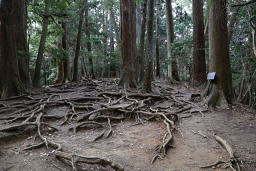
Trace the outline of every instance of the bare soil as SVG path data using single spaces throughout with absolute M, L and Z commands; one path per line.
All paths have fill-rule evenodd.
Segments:
M 231 146 L 240 164 L 241 170 L 250 171 L 256 170 L 256 112 L 249 109 L 245 106 L 238 104 L 226 109 L 212 109 L 202 114 L 200 112 L 194 113 L 190 111 L 185 111 L 177 114 L 179 119 L 175 124 L 177 130 L 173 132 L 173 138 L 172 147 L 167 151 L 167 155 L 161 160 L 158 159 L 151 165 L 152 158 L 156 153 L 154 148 L 161 143 L 166 131 L 166 127 L 160 117 L 152 121 L 135 122 L 133 117 L 127 118 L 123 120 L 111 121 L 113 134 L 107 138 L 102 138 L 96 141 L 93 140 L 105 130 L 105 128 L 82 129 L 74 133 L 69 130 L 71 124 L 60 125 L 64 120 L 65 113 L 71 109 L 67 106 L 52 106 L 45 109 L 47 115 L 58 116 L 62 119 L 57 119 L 47 120 L 47 123 L 56 126 L 59 130 L 55 132 L 49 131 L 42 132 L 47 138 L 62 145 L 64 151 L 85 156 L 94 156 L 102 158 L 107 158 L 121 165 L 125 170 L 132 171 L 172 171 L 223 170 L 229 170 L 230 168 L 224 169 L 224 164 L 219 168 L 214 168 L 204 169 L 199 167 L 212 164 L 220 160 L 228 160 L 229 156 L 225 149 L 218 144 L 212 135 L 216 134 L 226 140 Z M 0 132 L 0 171 L 24 171 L 29 170 L 38 171 L 73 170 L 69 161 L 56 158 L 54 154 L 54 148 L 43 146 L 39 148 L 30 150 L 23 150 L 28 146 L 40 142 L 35 130 L 30 127 L 25 127 L 21 136 L 19 132 L 15 137 L 13 133 L 9 138 L 7 132 Z M 189 101 L 192 93 L 198 93 L 198 90 L 193 88 L 187 88 L 183 85 L 169 85 L 163 82 L 156 82 L 172 89 L 177 98 Z M 68 92 L 56 92 L 62 98 L 71 98 L 85 96 L 89 91 L 92 96 L 94 90 L 87 91 L 83 85 L 79 87 L 75 87 Z M 106 166 L 86 164 L 78 164 L 77 170 L 113 170 L 110 166 Z M 158 101 L 154 106 L 165 108 L 173 105 L 173 101 L 167 99 Z M 14 99 L 0 102 L 10 106 L 15 103 L 26 100 L 27 99 Z M 3 129 L 9 125 L 4 123 L 6 120 L 0 119 L 0 128 Z M 200 100 L 196 105 L 205 110 Z M 0 117 L 4 118 L 10 116 L 6 113 L 4 115 L 0 113 Z M 33 98 L 42 97 L 42 94 L 33 95 Z M 107 86 L 110 91 L 114 89 L 111 84 Z M 60 90 L 55 87 L 50 90 Z M 37 92 L 42 90 L 34 90 Z

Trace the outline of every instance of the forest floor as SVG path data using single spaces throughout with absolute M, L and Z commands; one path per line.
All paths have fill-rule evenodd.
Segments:
M 240 165 L 241 170 L 251 171 L 256 170 L 256 112 L 243 105 L 237 104 L 225 109 L 208 109 L 203 104 L 203 100 L 196 96 L 199 92 L 199 89 L 180 84 L 171 85 L 164 81 L 154 81 L 154 94 L 143 93 L 136 90 L 123 90 L 117 86 L 118 80 L 89 80 L 76 84 L 69 83 L 61 85 L 49 86 L 31 91 L 29 95 L 7 99 L 0 101 L 0 171 L 25 171 L 29 170 L 38 171 L 73 170 L 102 170 L 125 170 L 134 171 L 138 170 L 147 171 L 167 171 L 228 170 L 232 169 L 226 165 L 232 162 L 221 163 L 217 168 L 200 168 L 221 161 L 228 161 L 230 157 L 229 153 L 217 142 L 215 134 L 227 142 L 234 152 L 235 156 L 234 160 Z

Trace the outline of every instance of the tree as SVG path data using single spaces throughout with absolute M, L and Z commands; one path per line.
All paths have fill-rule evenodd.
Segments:
M 89 23 L 88 18 L 88 9 L 89 9 L 87 5 L 85 12 L 85 19 L 86 35 L 87 43 L 88 57 L 89 63 L 90 69 L 89 67 L 90 77 L 93 79 L 95 79 L 95 77 L 93 69 L 93 65 L 92 52 L 90 33 Z
M 151 85 L 153 73 L 153 28 L 154 10 L 154 0 L 149 0 L 148 5 L 148 12 L 147 29 L 147 34 L 146 51 L 146 55 L 147 63 L 145 77 L 144 81 L 143 88 L 146 92 L 151 92 Z
M 178 73 L 178 69 L 176 59 L 176 57 L 171 55 L 171 44 L 173 43 L 174 39 L 174 30 L 173 23 L 172 6 L 172 1 L 170 0 L 165 0 L 166 14 L 166 23 L 167 41 L 167 54 L 169 61 L 170 59 L 170 64 L 168 66 L 168 77 L 171 81 L 176 80 L 178 81 L 179 80 Z
M 226 0 L 212 0 L 210 4 L 209 19 L 209 54 L 210 58 L 209 65 L 209 72 L 216 72 L 216 77 L 210 89 L 210 94 L 208 98 L 207 102 L 209 106 L 221 105 L 228 104 L 223 102 L 232 103 L 232 79 L 230 63 L 229 58 L 229 45 L 228 38 L 227 19 Z
M 111 23 L 113 26 L 114 30 L 117 43 L 120 48 L 121 45 L 120 34 L 118 28 L 115 18 L 115 16 L 113 10 L 114 10 L 113 3 L 110 8 L 110 19 Z
M 23 15 L 23 13 L 16 12 L 12 12 L 20 9 L 19 8 L 19 7 L 15 0 L 2 0 L 0 4 L 0 60 L 0 98 L 5 98 L 11 96 L 20 94 L 23 90 L 23 85 L 20 79 L 18 63 L 17 54 L 17 27 L 18 19 L 21 17 L 18 15 Z
M 135 70 L 136 49 L 136 4 L 134 0 L 128 0 L 130 1 L 125 0 L 121 0 L 120 2 L 121 20 L 121 52 L 122 60 L 121 69 L 122 71 L 120 80 L 119 85 L 124 87 L 125 88 L 132 87 L 136 87 Z
M 252 34 L 252 40 L 253 52 L 256 58 L 256 35 L 255 37 L 256 27 L 254 23 L 253 24 L 253 20 L 254 18 L 255 20 L 256 16 L 253 16 L 250 20 L 250 24 L 251 28 L 252 32 L 251 30 Z
M 146 25 L 147 18 L 146 20 L 147 12 L 147 0 L 143 0 L 142 3 L 142 14 L 141 29 L 139 49 L 138 61 L 139 63 L 139 70 L 138 68 L 139 75 L 138 73 L 139 77 L 138 80 L 141 82 L 143 80 L 144 76 L 144 71 L 145 67 L 144 60 L 145 62 L 144 57 L 144 45 L 145 39 L 144 41 L 145 37 Z
M 62 74 L 63 74 L 62 78 L 62 82 L 64 83 L 68 81 L 68 60 L 67 45 L 67 32 L 66 23 L 65 19 L 63 19 L 62 24 L 63 33 L 62 34 L 62 45 L 63 53 L 62 70 L 63 68 Z
M 63 74 L 63 70 L 62 66 L 63 68 L 62 62 L 64 57 L 61 52 L 58 56 L 59 57 L 55 59 L 57 66 L 57 70 L 56 77 L 54 81 L 55 85 L 57 83 L 61 83 L 62 81 Z M 60 47 L 60 43 L 58 41 L 58 47 Z
M 155 54 L 156 58 L 156 77 L 160 78 L 160 63 L 159 59 L 160 61 L 159 56 L 159 24 L 160 20 L 159 13 L 160 12 L 159 9 L 160 4 L 159 3 L 161 2 L 157 1 L 156 4 L 156 9 L 157 7 L 156 12 L 156 37 L 155 44 L 156 50 L 155 48 L 156 52 L 156 56 Z
M 36 62 L 35 71 L 33 79 L 33 86 L 36 87 L 40 87 L 41 69 L 41 68 L 43 57 L 44 52 L 45 48 L 45 44 L 47 36 L 48 27 L 49 21 L 49 4 L 48 0 L 45 0 L 45 6 L 43 18 L 42 25 L 42 31 L 41 36 L 40 43 L 37 56 Z
M 87 0 L 84 0 L 84 6 L 81 8 L 79 16 L 79 22 L 77 35 L 76 46 L 74 61 L 73 68 L 73 77 L 72 82 L 77 82 L 78 80 L 78 60 L 80 52 L 81 42 L 82 27 L 83 23 L 84 14 L 87 3 Z
M 192 80 L 194 85 L 198 85 L 203 83 L 206 82 L 206 69 L 205 56 L 205 52 L 204 47 L 205 49 L 204 40 L 204 28 L 203 9 L 203 1 L 201 0 L 193 0 L 193 76 Z
M 18 27 L 16 27 L 16 38 L 17 54 L 19 69 L 20 78 L 24 86 L 24 88 L 28 88 L 31 87 L 31 81 L 29 69 L 29 60 L 30 62 L 29 54 L 29 50 L 27 40 L 27 4 L 26 0 L 18 0 L 15 5 L 18 7 L 13 11 L 17 13 L 16 15 L 17 17 L 17 23 Z

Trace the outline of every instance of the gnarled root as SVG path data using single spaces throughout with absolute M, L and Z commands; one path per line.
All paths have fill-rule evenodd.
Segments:
M 108 159 L 101 158 L 95 157 L 89 157 L 83 156 L 76 154 L 72 154 L 59 151 L 56 151 L 55 153 L 56 157 L 58 157 L 66 159 L 70 161 L 71 161 L 73 170 L 76 171 L 76 163 L 79 162 L 85 163 L 88 164 L 98 164 L 104 166 L 108 165 L 117 171 L 123 171 L 124 169 L 123 167 L 116 163 Z

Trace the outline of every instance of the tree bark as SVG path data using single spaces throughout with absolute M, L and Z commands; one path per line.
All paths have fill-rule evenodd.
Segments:
M 88 17 L 88 12 L 89 8 L 87 7 L 86 6 L 85 17 L 85 24 L 86 28 L 87 44 L 88 56 L 89 64 L 89 68 L 90 76 L 92 79 L 96 79 L 95 78 L 93 67 L 92 51 L 92 47 L 91 43 L 90 32 Z
M 151 86 L 153 71 L 153 28 L 154 10 L 154 0 L 149 0 L 148 5 L 148 13 L 147 30 L 147 34 L 146 51 L 147 64 L 145 76 L 143 87 L 143 89 L 147 92 L 151 92 L 152 90 Z
M 20 78 L 23 84 L 26 89 L 31 87 L 32 82 L 31 81 L 29 70 L 29 60 L 30 60 L 29 56 L 29 52 L 27 38 L 27 4 L 25 0 L 20 0 L 15 3 L 16 6 L 14 12 L 16 12 L 17 18 L 17 23 L 18 27 L 16 27 L 16 37 L 17 55 L 19 68 Z
M 176 57 L 171 55 L 171 44 L 173 43 L 174 39 L 174 28 L 173 23 L 172 6 L 172 1 L 170 0 L 165 0 L 166 14 L 166 19 L 167 43 L 167 55 L 170 62 L 168 66 L 168 77 L 171 81 L 175 80 L 177 81 L 179 80 L 178 73 L 178 69 L 176 59 Z
M 205 57 L 204 32 L 204 28 L 203 9 L 203 1 L 201 0 L 193 0 L 193 77 L 192 81 L 194 85 L 199 85 L 205 82 L 206 82 L 206 68 Z
M 142 14 L 141 29 L 140 42 L 139 49 L 139 53 L 138 57 L 139 61 L 139 66 L 138 70 L 139 74 L 138 73 L 139 77 L 138 80 L 139 82 L 143 81 L 144 75 L 145 64 L 144 63 L 145 59 L 144 61 L 144 51 L 145 53 L 144 48 L 145 36 L 146 28 L 146 24 L 147 18 L 146 20 L 147 12 L 147 0 L 143 0 L 142 3 L 143 3 L 142 6 Z
M 62 27 L 63 31 L 62 40 L 62 48 L 64 53 L 63 54 L 62 69 L 63 69 L 62 74 L 63 74 L 62 77 L 62 82 L 65 83 L 68 81 L 68 59 L 67 44 L 67 32 L 66 21 L 62 21 Z
M 227 19 L 226 0 L 212 0 L 211 3 L 209 15 L 209 54 L 210 58 L 209 65 L 209 72 L 216 72 L 216 76 L 207 102 L 209 106 L 224 105 L 232 102 L 232 77 L 229 56 L 229 47 L 228 36 Z
M 78 30 L 77 35 L 76 47 L 74 60 L 73 69 L 73 77 L 72 82 L 77 82 L 78 80 L 78 60 L 80 52 L 81 40 L 82 28 L 84 15 L 85 9 L 87 5 L 87 0 L 84 0 L 84 5 L 80 11 L 79 20 Z
M 107 43 L 108 35 L 108 30 L 107 28 L 108 22 L 107 20 L 108 12 L 107 10 L 103 10 L 103 48 L 104 60 L 103 58 L 104 64 L 102 72 L 102 77 L 106 77 L 104 78 L 108 77 L 108 64 L 107 53 L 108 41 Z
M 255 19 L 255 15 L 250 21 L 251 29 L 252 29 L 251 34 L 252 32 L 252 43 L 254 56 L 256 57 L 256 38 L 255 34 L 256 30 L 256 27 L 252 20 L 254 17 Z
M 141 33 L 141 4 L 140 2 L 137 6 L 136 4 L 136 43 L 139 44 L 139 40 Z
M 121 71 L 122 69 L 121 78 L 119 84 L 121 86 L 125 88 L 134 87 L 136 87 L 135 70 L 136 49 L 136 4 L 134 0 L 128 0 L 130 1 L 125 0 L 121 0 L 120 3 L 121 17 L 121 52 L 122 60 Z
M 62 71 L 63 73 L 63 69 L 62 66 L 63 68 L 62 62 L 63 58 L 62 60 L 62 56 L 60 56 L 60 59 L 56 59 L 57 61 L 56 60 L 57 64 L 57 70 L 56 77 L 54 81 L 55 84 L 60 83 L 62 82 L 62 78 L 63 74 Z
M 160 23 L 159 19 L 160 21 L 159 12 L 159 6 L 160 4 L 159 3 L 161 2 L 157 1 L 156 4 L 156 43 L 155 41 L 156 49 L 156 77 L 160 78 L 160 66 L 159 51 L 159 21 Z
M 114 42 L 114 26 L 112 22 L 109 22 L 109 26 L 110 32 L 109 31 L 110 43 L 109 44 L 110 48 L 110 52 L 113 53 L 115 49 Z M 111 13 L 110 15 L 111 8 L 109 11 L 109 18 L 111 18 Z
M 117 43 L 119 47 L 121 46 L 121 42 L 120 35 L 117 24 L 115 18 L 115 16 L 113 10 L 114 9 L 110 9 L 110 19 L 112 24 L 114 28 L 115 35 Z M 111 7 L 113 8 L 113 6 Z
M 35 71 L 33 79 L 33 86 L 36 87 L 40 87 L 40 82 L 41 72 L 40 74 L 41 68 L 43 57 L 44 52 L 45 48 L 45 44 L 47 35 L 49 19 L 49 7 L 48 0 L 45 0 L 45 7 L 42 25 L 42 30 L 40 42 L 37 57 Z
M 114 38 L 114 27 L 112 22 L 110 20 L 109 24 L 109 28 L 110 30 L 109 35 L 110 41 L 109 45 L 110 55 L 112 58 L 115 57 L 115 53 Z M 113 62 L 110 66 L 109 71 L 110 69 L 110 77 L 115 78 L 116 76 L 116 69 L 115 62 L 113 65 Z M 111 8 L 109 11 L 109 18 L 111 18 L 111 13 L 110 15 Z
M 82 76 L 85 78 L 87 78 L 87 72 L 85 63 L 84 58 L 84 57 L 81 58 L 82 72 Z
M 19 14 L 13 11 L 18 10 L 19 6 L 18 7 L 15 1 L 16 0 L 2 0 L 0 4 L 0 60 L 0 98 L 4 98 L 20 94 L 23 90 L 23 85 L 20 79 L 18 63 L 17 54 L 17 38 L 16 40 L 17 27 L 18 19 L 21 17 L 17 15 Z

